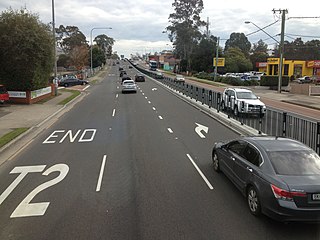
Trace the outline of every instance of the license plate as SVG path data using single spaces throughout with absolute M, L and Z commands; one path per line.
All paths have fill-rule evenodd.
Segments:
M 312 200 L 316 201 L 320 201 L 320 193 L 316 193 L 318 194 L 312 194 Z

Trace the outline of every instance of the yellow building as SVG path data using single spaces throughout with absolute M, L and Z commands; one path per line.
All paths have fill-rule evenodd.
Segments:
M 311 62 L 315 62 L 316 60 L 312 61 L 294 60 L 285 60 L 284 58 L 283 63 L 283 75 L 291 77 L 292 75 L 295 78 L 303 76 L 308 76 L 317 75 L 317 70 L 315 64 L 311 64 Z M 266 75 L 278 75 L 279 69 L 280 58 L 268 58 L 267 61 Z

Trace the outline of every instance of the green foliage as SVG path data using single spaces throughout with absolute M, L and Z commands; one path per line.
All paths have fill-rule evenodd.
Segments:
M 225 52 L 228 51 L 229 48 L 239 48 L 243 53 L 246 57 L 249 57 L 249 53 L 251 48 L 251 44 L 247 38 L 244 34 L 245 33 L 233 33 L 229 36 L 231 37 L 226 41 L 225 46 Z
M 93 68 L 100 66 L 101 66 L 101 65 L 106 63 L 106 60 L 105 55 L 102 49 L 101 49 L 96 46 L 94 46 L 92 50 L 92 62 Z
M 272 76 L 267 76 L 263 75 L 265 76 L 261 76 L 260 85 L 263 86 L 267 86 L 274 87 L 278 86 L 279 80 L 279 76 L 276 75 Z M 289 76 L 282 76 L 282 86 L 288 86 L 289 80 Z
M 71 51 L 76 47 L 84 46 L 88 47 L 88 44 L 85 35 L 80 31 L 78 27 L 74 26 L 68 26 L 64 27 L 63 25 L 60 25 L 59 28 L 56 28 L 56 34 L 58 35 L 57 40 L 58 45 L 62 48 L 64 52 L 68 54 Z
M 187 66 L 186 65 L 187 70 L 190 70 L 191 59 L 191 55 L 195 46 L 201 38 L 201 34 L 199 28 L 206 25 L 206 23 L 200 19 L 200 14 L 203 9 L 203 0 L 174 0 L 174 2 L 172 5 L 174 8 L 175 12 L 169 15 L 169 22 L 172 24 L 166 28 L 169 33 L 169 38 L 173 43 L 175 50 L 177 54 L 182 60 L 186 60 Z
M 57 62 L 57 66 L 59 67 L 63 67 L 67 68 L 69 66 L 70 62 L 70 58 L 69 56 L 65 54 L 61 54 L 60 56 L 59 54 L 59 58 Z
M 244 54 L 239 48 L 235 47 L 229 47 L 225 54 L 226 61 L 225 62 L 225 71 L 228 72 L 246 72 L 251 70 L 252 68 L 252 63 L 246 58 Z
M 210 38 L 203 38 L 200 42 L 195 48 L 194 52 L 191 56 L 191 62 L 192 70 L 198 72 L 204 71 L 208 72 L 212 72 L 213 70 L 213 59 L 215 55 L 215 51 L 213 51 L 213 48 L 216 49 L 216 45 L 217 43 L 216 39 Z
M 18 90 L 22 91 L 29 90 L 33 90 L 47 86 L 50 75 L 51 75 L 54 61 L 53 52 L 53 39 L 50 27 L 40 22 L 39 17 L 31 13 L 24 9 L 20 10 L 15 10 L 9 9 L 1 13 L 0 18 L 0 83 L 5 84 L 8 90 Z

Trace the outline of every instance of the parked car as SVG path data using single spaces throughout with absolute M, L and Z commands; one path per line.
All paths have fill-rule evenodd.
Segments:
M 223 110 L 227 109 L 232 111 L 236 117 L 240 114 L 239 113 L 255 115 L 261 114 L 262 118 L 266 111 L 266 105 L 250 90 L 242 88 L 226 88 L 222 94 L 221 105 L 222 110 Z
M 145 82 L 145 78 L 144 75 L 137 74 L 136 76 L 135 74 L 135 81 L 138 82 Z
M 307 83 L 311 83 L 312 81 L 311 77 L 309 76 L 305 76 L 301 77 L 293 81 L 300 83 L 300 84 Z
M 183 75 L 177 74 L 174 79 L 174 82 L 180 82 L 184 83 L 185 81 L 185 79 Z
M 87 80 L 81 80 L 77 78 L 65 78 L 61 80 L 60 79 L 59 86 L 70 87 L 68 86 L 81 85 L 85 85 L 89 83 Z
M 0 103 L 3 104 L 4 102 L 9 100 L 9 94 L 5 87 L 5 86 L 0 84 Z
M 135 80 L 129 79 L 131 80 L 124 80 L 122 84 L 122 93 L 132 92 L 135 93 L 137 92 L 137 86 L 134 81 Z
M 162 73 L 158 71 L 156 71 L 155 74 L 155 78 L 158 79 L 163 79 L 164 77 Z
M 215 143 L 212 152 L 213 169 L 218 172 L 222 171 L 234 184 L 247 199 L 249 210 L 252 214 L 257 216 L 262 213 L 276 220 L 287 222 L 288 221 L 320 221 L 320 158 L 318 154 L 310 148 L 300 142 L 288 138 L 265 136 L 258 137 L 244 137 L 225 142 L 221 142 Z

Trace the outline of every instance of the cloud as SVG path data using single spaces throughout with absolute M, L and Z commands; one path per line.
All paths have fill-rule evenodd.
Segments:
M 105 34 L 115 39 L 114 50 L 129 57 L 130 53 L 141 52 L 158 51 L 162 48 L 166 48 L 170 42 L 166 34 L 161 33 L 169 24 L 168 20 L 169 14 L 175 12 L 172 6 L 173 0 L 154 0 L 142 1 L 120 0 L 64 0 L 66 1 L 55 0 L 55 18 L 56 26 L 63 25 L 65 26 L 70 25 L 77 26 L 86 36 L 89 42 L 92 28 L 101 27 L 112 27 L 112 30 L 93 30 L 93 37 L 100 34 Z M 203 0 L 204 5 L 204 9 L 201 14 L 202 19 L 206 21 L 209 16 L 210 28 L 210 33 L 221 38 L 221 45 L 223 45 L 226 39 L 234 32 L 242 32 L 246 34 L 256 31 L 258 29 L 251 24 L 245 24 L 244 21 L 251 21 L 261 28 L 280 18 L 279 13 L 274 14 L 272 9 L 288 9 L 287 17 L 307 17 L 320 15 L 316 7 L 312 7 L 308 4 L 286 0 L 281 1 L 277 0 L 270 0 L 266 3 L 248 1 L 228 0 L 221 1 Z M 10 6 L 15 9 L 26 8 L 34 13 L 38 13 L 40 18 L 44 23 L 48 23 L 52 21 L 52 8 L 50 0 L 1 0 L 0 5 L 0 11 L 6 10 Z M 316 36 L 320 37 L 320 32 L 318 27 L 320 23 L 320 19 L 292 18 L 286 21 L 286 33 L 307 36 Z M 261 31 L 247 37 L 252 44 L 260 39 L 266 39 L 267 44 L 272 44 L 274 40 L 268 40 L 269 37 Z M 281 26 L 280 22 L 265 29 L 270 35 L 275 36 L 280 33 Z M 304 41 L 313 39 L 304 37 Z M 291 41 L 290 37 L 286 37 L 286 40 Z

